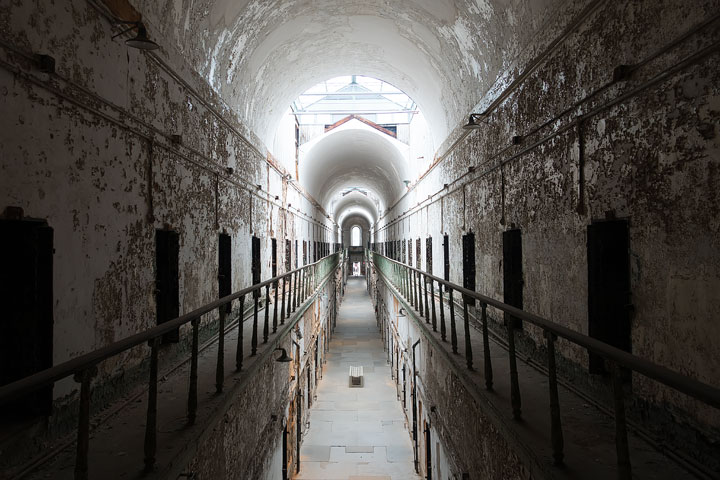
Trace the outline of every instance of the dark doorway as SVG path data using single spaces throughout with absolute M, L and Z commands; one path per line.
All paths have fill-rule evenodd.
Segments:
M 156 283 L 157 325 L 179 317 L 179 234 L 171 230 L 156 230 Z M 177 343 L 179 339 L 179 328 L 163 335 L 161 343 Z
M 218 265 L 218 272 L 219 294 L 219 299 L 232 294 L 232 275 L 231 252 L 231 239 L 230 235 L 224 234 L 219 234 Z M 226 307 L 226 311 L 230 314 L 232 306 L 229 302 Z
M 271 240 L 271 278 L 277 277 L 277 258 L 278 254 L 277 249 L 277 241 L 274 237 Z
M 475 291 L 476 285 L 476 273 L 475 250 L 475 239 L 473 231 L 462 236 L 463 256 L 463 288 L 470 290 Z M 468 305 L 475 305 L 475 297 L 466 297 L 465 299 Z
M 449 237 L 446 233 L 443 237 L 443 252 L 444 270 L 443 272 L 444 276 L 444 280 L 449 281 L 450 273 L 449 247 Z
M 426 422 L 424 422 L 425 445 L 426 447 L 426 480 L 432 480 L 432 458 L 431 453 L 432 453 L 430 425 Z
M 408 247 L 408 264 L 411 268 L 412 267 L 413 259 L 413 250 L 412 239 L 408 239 L 407 241 Z
M 0 272 L 0 297 L 4 310 L 0 324 L 0 385 L 6 385 L 52 366 L 53 339 L 53 230 L 45 221 L 21 220 L 0 220 L 0 250 L 3 254 Z M 30 420 L 51 414 L 52 398 L 52 386 L 48 386 L 19 400 L 3 405 L 0 421 L 5 424 Z
M 523 284 L 521 230 L 514 229 L 503 232 L 503 274 L 504 296 L 504 303 L 522 309 L 523 307 Z M 504 314 L 505 323 L 512 322 L 513 328 L 522 328 L 522 320 L 506 313 Z
M 286 238 L 285 253 L 285 272 L 287 272 L 291 271 L 292 265 L 292 244 L 291 240 L 287 239 Z
M 631 305 L 629 247 L 629 230 L 627 220 L 614 220 L 594 223 L 588 226 L 587 237 L 588 272 L 588 332 L 591 337 L 631 353 L 631 334 L 630 321 Z M 606 369 L 602 357 L 589 353 L 589 373 L 604 373 Z
M 421 245 L 421 239 L 419 238 L 417 239 L 416 240 L 416 267 L 417 269 L 421 269 L 421 260 L 422 256 Z
M 252 235 L 251 246 L 251 263 L 252 281 L 253 285 L 260 283 L 261 275 L 260 245 L 260 238 Z M 260 289 L 256 289 L 253 293 L 254 297 L 260 297 Z
M 282 480 L 288 480 L 288 442 L 289 438 L 288 432 L 287 423 L 284 423 L 283 429 L 282 440 Z
M 432 237 L 428 237 L 426 240 L 426 272 L 432 274 L 433 263 L 432 260 L 433 255 L 432 254 Z
M 298 267 L 298 259 L 299 255 L 298 244 L 298 240 L 295 240 L 295 259 L 294 268 L 297 269 Z
M 303 266 L 307 265 L 307 241 L 303 241 Z

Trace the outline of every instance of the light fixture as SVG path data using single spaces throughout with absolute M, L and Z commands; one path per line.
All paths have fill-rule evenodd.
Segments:
M 292 361 L 291 357 L 288 356 L 286 351 L 285 348 L 278 347 L 273 351 L 281 351 L 281 353 L 280 357 L 276 358 L 276 362 L 285 363 L 291 362 Z
M 404 308 L 401 307 L 399 310 L 398 315 L 398 317 L 403 317 L 407 316 L 407 313 Z
M 403 184 L 404 183 L 406 188 L 409 188 L 409 184 L 412 182 L 409 180 L 403 180 Z
M 478 122 L 483 116 L 483 114 L 477 114 L 473 113 L 469 115 L 468 123 L 463 126 L 463 129 L 469 130 L 470 129 L 477 129 L 481 127 L 481 126 Z
M 121 23 L 132 25 L 122 32 L 112 37 L 113 39 L 132 30 L 137 29 L 137 33 L 136 36 L 125 41 L 126 45 L 133 48 L 144 50 L 154 50 L 159 48 L 158 44 L 148 38 L 146 27 L 144 25 L 141 21 L 122 21 Z

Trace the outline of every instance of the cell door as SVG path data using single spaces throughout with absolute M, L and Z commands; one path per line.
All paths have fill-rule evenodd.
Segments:
M 597 222 L 588 226 L 587 235 L 588 277 L 588 331 L 590 336 L 599 340 L 631 353 L 631 327 L 630 323 L 631 303 L 629 249 L 629 230 L 627 221 L 623 220 Z M 605 373 L 605 366 L 602 358 L 591 353 L 589 357 L 589 365 L 590 373 Z
M 476 274 L 475 251 L 475 239 L 473 231 L 462 236 L 463 254 L 463 288 L 470 290 L 475 291 L 476 285 Z M 465 297 L 465 299 L 469 305 L 475 305 L 475 297 Z
M 278 255 L 277 248 L 277 241 L 274 237 L 271 240 L 271 278 L 277 276 L 277 259 Z
M 179 234 L 171 230 L 156 230 L 156 319 L 158 325 L 179 317 Z M 176 329 L 162 336 L 162 343 L 177 343 L 179 339 L 179 329 Z
M 260 238 L 253 236 L 251 240 L 251 265 L 252 281 L 253 285 L 260 283 L 261 279 L 261 270 L 260 247 Z M 256 289 L 253 293 L 254 297 L 260 297 L 260 289 Z
M 523 286 L 522 253 L 521 231 L 517 229 L 503 232 L 503 274 L 504 296 L 504 303 L 522 309 L 523 307 Z M 514 328 L 522 328 L 522 321 L 514 316 L 505 313 L 504 317 L 506 324 L 510 321 Z
M 231 252 L 231 239 L 230 235 L 224 234 L 219 234 L 218 257 L 218 271 L 219 299 L 232 294 L 232 275 Z M 228 302 L 226 310 L 230 314 L 232 305 Z
M 426 272 L 432 274 L 433 265 L 432 254 L 432 237 L 427 237 L 426 242 Z
M 52 367 L 53 340 L 53 230 L 43 221 L 16 220 L 0 220 L 0 250 L 2 254 L 0 266 L 0 299 L 4 310 L 0 318 L 0 385 L 8 384 L 48 368 Z M 48 386 L 25 397 L 4 405 L 0 411 L 0 421 L 5 424 L 29 420 L 51 414 L 52 386 Z
M 449 281 L 450 279 L 450 270 L 449 247 L 449 237 L 446 233 L 443 237 L 443 251 L 444 271 L 443 269 L 444 280 Z

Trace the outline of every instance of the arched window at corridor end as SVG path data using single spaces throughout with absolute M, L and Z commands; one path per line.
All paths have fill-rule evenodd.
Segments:
M 362 246 L 361 229 L 358 225 L 352 227 L 351 232 L 351 246 L 355 247 L 360 246 Z

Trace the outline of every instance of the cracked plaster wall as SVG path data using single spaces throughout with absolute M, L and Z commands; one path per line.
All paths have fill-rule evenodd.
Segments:
M 442 275 L 442 233 L 450 234 L 451 281 L 462 284 L 462 250 L 461 236 L 472 229 L 476 236 L 477 292 L 503 300 L 502 232 L 514 227 L 522 229 L 524 309 L 587 335 L 587 271 L 586 228 L 592 221 L 605 219 L 607 211 L 629 221 L 632 304 L 632 353 L 714 386 L 720 386 L 720 365 L 714 342 L 719 332 L 715 320 L 720 314 L 720 245 L 717 240 L 720 226 L 720 131 L 718 48 L 710 46 L 720 38 L 720 28 L 716 20 L 666 51 L 660 49 L 718 11 L 718 1 L 695 2 L 691 8 L 684 2 L 667 1 L 659 9 L 654 3 L 605 2 L 553 49 L 548 57 L 482 122 L 482 129 L 449 137 L 447 153 L 390 212 L 378 221 L 376 241 L 433 237 L 434 274 Z M 688 422 L 711 442 L 718 438 L 719 412 L 640 375 L 633 375 L 632 388 L 649 427 Z M 572 381 L 586 383 L 587 352 L 561 340 L 557 348 L 574 366 Z M 640 64 L 630 80 L 612 83 L 613 67 L 622 64 Z M 571 124 L 579 114 L 587 115 L 582 126 L 584 179 L 580 187 L 578 129 Z M 542 348 L 545 343 L 541 330 L 526 324 L 524 334 Z M 504 81 L 479 103 L 488 106 L 510 82 Z M 687 64 L 679 63 L 709 46 L 708 53 Z M 522 63 L 505 77 L 511 79 L 524 69 Z M 522 145 L 512 145 L 512 135 L 523 135 Z M 559 30 L 549 29 L 540 35 L 552 38 Z M 502 317 L 494 311 L 494 319 L 502 323 Z M 596 388 L 602 380 L 589 380 Z M 676 434 L 665 431 L 668 440 Z M 537 44 L 549 44 L 547 37 Z

